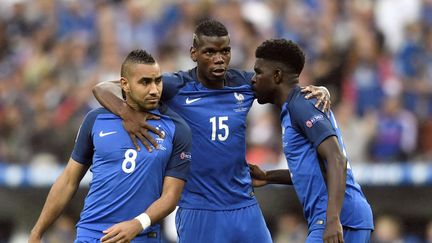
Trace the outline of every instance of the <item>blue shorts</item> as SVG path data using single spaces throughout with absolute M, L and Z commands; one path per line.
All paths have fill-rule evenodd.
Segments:
M 348 228 L 344 227 L 343 229 L 344 239 L 345 243 L 369 243 L 370 241 L 371 234 L 371 230 L 359 229 Z M 308 243 L 321 243 L 323 242 L 323 238 L 324 230 L 326 229 L 318 229 L 311 231 L 307 237 L 305 242 Z
M 176 215 L 176 225 L 178 237 L 178 243 L 254 243 L 258 242 L 263 243 L 271 243 L 272 241 L 270 234 L 258 204 L 234 210 L 219 211 L 188 209 L 179 208 Z
M 137 238 L 131 240 L 131 243 L 161 243 L 162 241 L 160 232 L 150 232 L 151 235 L 147 235 L 141 236 Z M 75 243 L 101 243 L 100 238 L 90 237 L 92 236 L 87 236 L 77 235 L 77 237 L 74 242 Z

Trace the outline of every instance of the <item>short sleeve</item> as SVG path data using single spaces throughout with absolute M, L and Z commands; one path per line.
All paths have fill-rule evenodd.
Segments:
M 314 105 L 315 99 L 307 100 L 303 97 L 299 97 L 290 107 L 290 115 L 292 122 L 293 126 L 301 132 L 313 145 L 316 149 L 328 136 L 337 136 L 336 131 L 333 126 L 327 115 L 318 109 Z
M 82 123 L 79 129 L 75 142 L 74 148 L 71 155 L 71 158 L 78 162 L 82 164 L 91 164 L 92 162 L 93 154 L 94 150 L 94 146 L 92 138 L 92 131 L 96 118 L 99 113 L 95 112 L 96 111 L 92 111 L 87 114 Z
M 174 122 L 176 125 L 173 142 L 173 150 L 169 161 L 166 169 L 165 176 L 175 177 L 176 178 L 181 179 L 186 181 L 188 176 L 191 159 L 191 131 L 188 125 L 182 120 L 178 121 L 178 120 Z
M 184 82 L 183 79 L 179 73 L 164 73 L 162 76 L 163 88 L 161 100 L 163 101 L 167 101 L 173 98 L 178 92 L 180 88 L 184 86 Z

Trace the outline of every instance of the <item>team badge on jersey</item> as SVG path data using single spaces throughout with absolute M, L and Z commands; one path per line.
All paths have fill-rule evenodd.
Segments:
M 235 92 L 234 91 L 234 96 L 237 100 L 237 104 L 242 104 L 244 100 L 245 99 L 243 94 Z
M 159 138 L 161 137 L 156 136 L 155 139 L 158 145 L 158 149 L 160 150 L 164 150 L 164 151 L 167 149 L 165 148 L 167 147 L 163 146 L 164 138 Z M 161 130 L 161 126 L 159 125 L 155 128 L 158 130 L 160 130 L 163 136 L 164 137 L 165 137 L 165 131 Z
M 236 92 L 234 92 L 234 96 L 237 101 L 236 104 L 237 104 L 237 108 L 233 109 L 234 112 L 244 112 L 248 111 L 248 107 L 243 106 L 245 98 L 243 94 Z

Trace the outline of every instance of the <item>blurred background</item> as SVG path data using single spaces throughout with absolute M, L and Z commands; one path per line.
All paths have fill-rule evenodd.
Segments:
M 231 67 L 252 70 L 255 48 L 264 40 L 270 38 L 287 38 L 299 43 L 306 53 L 306 65 L 301 78 L 301 85 L 323 85 L 330 89 L 333 109 L 341 127 L 354 173 L 373 208 L 376 227 L 373 237 L 374 243 L 413 242 L 432 242 L 432 0 L 269 0 L 263 1 L 241 0 L 122 0 L 0 0 L 0 242 L 26 243 L 28 233 L 39 215 L 50 186 L 68 161 L 76 133 L 84 115 L 91 109 L 99 106 L 90 91 L 93 86 L 102 81 L 119 79 L 120 67 L 124 57 L 133 49 L 142 48 L 152 53 L 166 72 L 192 68 L 194 64 L 188 56 L 195 24 L 201 19 L 211 17 L 221 21 L 227 26 L 231 37 L 232 53 Z M 275 243 L 294 243 L 305 241 L 306 227 L 299 203 L 291 187 L 270 186 L 257 189 L 257 194 Z M 255 104 L 248 117 L 247 160 L 268 169 L 283 168 L 287 165 L 281 150 L 279 115 L 272 107 Z M 45 242 L 73 242 L 75 226 L 91 176 L 86 176 L 79 191 L 68 208 L 46 236 Z M 164 223 L 166 242 L 176 240 L 171 218 Z

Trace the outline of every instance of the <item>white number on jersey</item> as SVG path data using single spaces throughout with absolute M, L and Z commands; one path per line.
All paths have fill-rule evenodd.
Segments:
M 135 160 L 137 156 L 137 151 L 133 149 L 129 149 L 124 153 L 125 158 L 123 161 L 122 166 L 122 170 L 126 173 L 132 173 L 135 169 L 136 165 L 136 161 Z
M 227 124 L 226 125 L 226 121 L 228 121 L 228 116 L 224 116 L 220 117 L 214 117 L 210 118 L 210 122 L 212 126 L 212 129 L 211 140 L 214 141 L 216 140 L 216 133 L 217 135 L 217 139 L 220 141 L 224 141 L 228 138 L 229 134 L 229 128 Z M 219 131 L 217 130 L 223 130 L 221 131 L 217 132 Z

